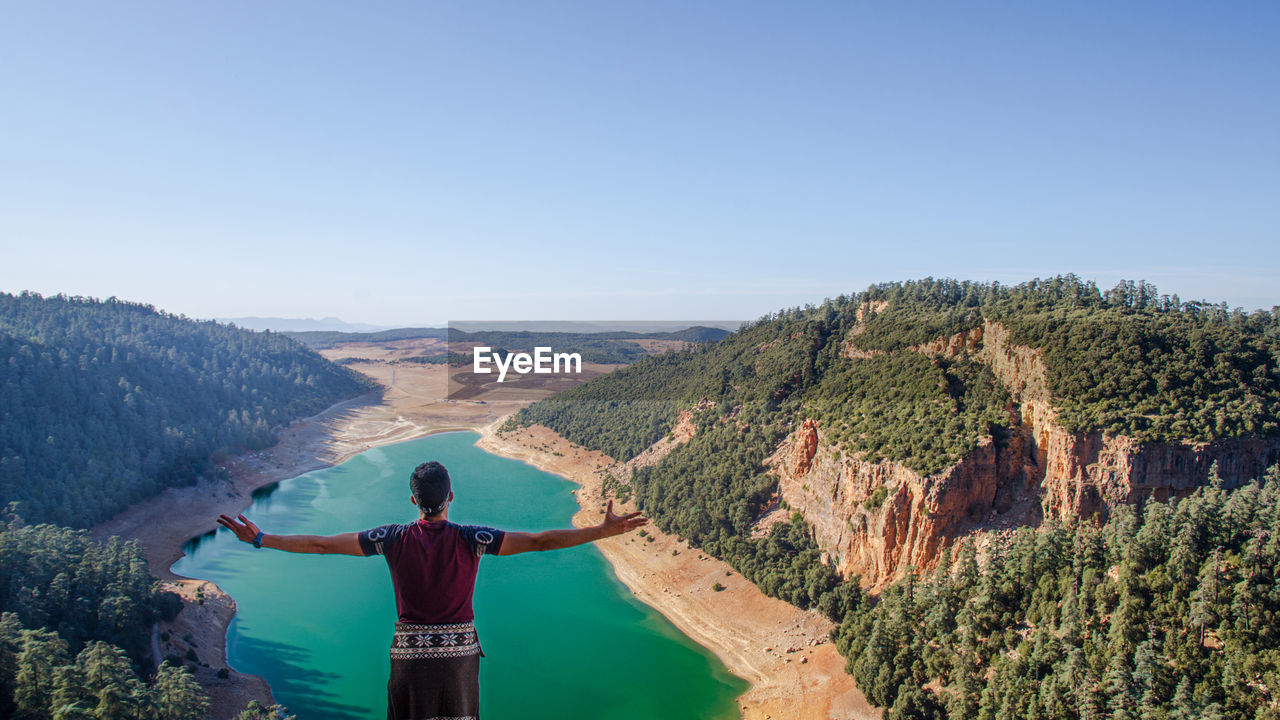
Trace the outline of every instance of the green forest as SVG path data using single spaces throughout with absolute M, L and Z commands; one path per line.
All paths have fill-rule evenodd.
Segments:
M 814 389 L 807 409 L 826 428 L 833 441 L 865 453 L 865 459 L 874 462 L 884 459 L 898 460 L 922 475 L 933 474 L 957 462 L 975 448 L 979 439 L 1009 427 L 1007 408 L 1012 398 L 987 367 L 967 357 L 951 362 L 909 351 L 836 364 Z
M 1125 282 L 1106 292 L 1071 275 L 1014 286 L 950 281 L 924 281 L 873 286 L 860 296 L 862 300 L 889 302 L 887 308 L 867 321 L 865 331 L 853 339 L 857 348 L 890 352 L 979 326 L 985 319 L 1004 323 L 1014 342 L 1040 350 L 1047 368 L 1049 385 L 1062 424 L 1071 431 L 1101 430 L 1145 440 L 1190 439 L 1208 441 L 1248 435 L 1273 435 L 1280 431 L 1280 374 L 1280 307 L 1249 313 L 1203 302 L 1183 302 L 1176 296 L 1162 295 L 1149 283 Z
M 181 601 L 176 595 L 159 590 L 137 542 L 95 542 L 83 531 L 46 524 L 31 526 L 13 514 L 0 522 L 0 716 L 29 720 L 52 718 L 162 718 L 166 720 L 198 720 L 205 717 L 207 702 L 204 692 L 184 668 L 164 662 L 149 683 L 144 680 L 150 628 L 158 618 L 172 619 L 181 609 Z
M 926 475 L 958 461 L 986 436 L 1001 442 L 1010 423 L 1008 392 L 975 357 L 928 358 L 910 347 L 994 321 L 1006 324 L 1015 342 L 1041 350 L 1059 420 L 1071 430 L 1124 434 L 1142 440 L 1213 440 L 1280 433 L 1280 308 L 1252 313 L 1161 295 L 1148 283 L 1123 283 L 1108 291 L 1069 275 L 1015 286 L 932 279 L 872 286 L 867 291 L 765 316 L 720 342 L 637 363 L 526 408 L 509 425 L 545 424 L 571 441 L 627 461 L 671 430 L 678 410 L 693 410 L 698 433 L 655 465 L 634 471 L 628 492 L 660 528 L 724 559 L 767 593 L 806 608 L 817 607 L 840 625 L 835 638 L 857 683 L 889 718 L 1277 718 L 1273 689 L 1280 680 L 1280 644 L 1275 637 L 1280 590 L 1275 584 L 1280 548 L 1277 473 L 1231 490 L 1215 479 L 1188 499 L 1121 509 L 1097 521 L 1022 529 L 991 549 L 982 563 L 971 544 L 944 559 L 937 572 L 916 574 L 873 597 L 823 563 L 803 516 L 773 526 L 768 538 L 752 539 L 749 530 L 778 489 L 764 461 L 804 417 L 817 419 L 841 452 L 902 463 Z M 867 302 L 886 303 L 879 313 L 857 312 Z M 863 354 L 849 358 L 846 343 Z
M 19 513 L 29 521 L 88 527 L 167 487 L 188 484 L 212 470 L 212 460 L 225 453 L 272 446 L 279 428 L 372 388 L 364 376 L 330 363 L 294 341 L 278 334 L 249 332 L 213 322 L 199 322 L 159 312 L 149 306 L 117 301 L 0 293 L 0 505 L 17 501 Z
M 157 619 L 172 620 L 183 606 L 178 596 L 161 590 L 136 542 L 94 541 L 83 529 L 166 487 L 189 484 L 212 472 L 221 455 L 271 446 L 282 426 L 373 388 L 369 381 L 279 334 L 249 332 L 212 322 L 198 322 L 134 303 L 25 293 L 0 295 L 0 508 L 7 508 L 0 520 L 0 716 L 20 719 L 201 720 L 207 716 L 208 698 L 178 657 L 156 665 L 147 640 Z M 238 720 L 277 718 L 281 708 L 247 707 Z
M 49 524 L 29 525 L 13 513 L 12 505 L 6 517 L 0 518 L 0 717 L 22 720 L 207 720 L 209 704 L 207 695 L 184 665 L 196 662 L 191 658 L 168 658 L 152 671 L 147 640 L 155 620 L 172 620 L 183 607 L 178 595 L 164 591 L 150 574 L 140 545 L 115 538 L 102 542 L 91 539 L 86 532 Z M 235 720 L 292 720 L 280 706 L 264 707 L 253 701 Z

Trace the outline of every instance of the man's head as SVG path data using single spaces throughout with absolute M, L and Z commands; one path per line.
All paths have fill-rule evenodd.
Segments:
M 436 515 L 443 511 L 452 496 L 450 477 L 445 467 L 437 461 L 428 461 L 417 466 L 411 476 L 410 482 L 411 490 L 414 501 L 424 516 Z

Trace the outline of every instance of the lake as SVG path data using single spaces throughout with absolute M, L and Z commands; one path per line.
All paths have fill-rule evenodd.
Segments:
M 481 664 L 482 717 L 560 720 L 567 717 L 624 720 L 737 718 L 735 698 L 748 688 L 708 651 L 692 642 L 654 610 L 635 599 L 595 547 L 588 545 L 566 550 L 482 559 L 475 597 L 476 624 L 486 656 Z M 228 662 L 238 670 L 266 677 L 277 699 L 302 720 L 384 719 L 389 646 L 396 616 L 393 590 L 383 557 L 291 555 L 238 542 L 227 530 L 190 541 L 174 573 L 212 580 L 237 600 L 238 612 L 228 634 Z M 456 498 L 449 512 L 452 522 L 534 531 L 568 526 L 577 506 L 571 482 L 523 463 L 493 455 L 474 447 L 478 434 L 458 431 L 369 450 L 338 466 L 312 472 L 259 491 L 245 515 L 271 534 L 333 534 L 417 519 L 416 508 L 409 503 L 408 475 L 419 462 L 439 459 L 450 471 Z

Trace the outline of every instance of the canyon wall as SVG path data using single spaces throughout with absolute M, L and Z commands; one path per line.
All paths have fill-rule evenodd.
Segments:
M 1027 453 L 1022 437 L 1015 437 L 1002 446 L 987 437 L 963 460 L 940 473 L 924 478 L 899 463 L 887 461 L 873 463 L 843 456 L 827 442 L 819 426 L 807 419 L 770 461 L 780 480 L 780 494 L 791 509 L 797 510 L 813 525 L 815 537 L 828 559 L 845 577 L 860 576 L 864 585 L 878 585 L 902 577 L 911 567 L 924 568 L 931 565 L 943 547 L 974 526 L 997 523 L 999 514 L 1023 505 L 1031 487 L 1025 462 Z
M 1261 476 L 1269 466 L 1280 460 L 1280 438 L 1242 438 L 1213 442 L 1138 442 L 1131 438 L 1097 432 L 1071 433 L 1057 424 L 1041 352 L 1012 343 L 1009 332 L 1002 324 L 986 321 L 978 355 L 1010 391 L 1018 405 L 1021 431 L 1032 436 L 1035 465 L 1043 468 L 1042 486 L 1044 514 L 1051 518 L 1088 517 L 1122 503 L 1131 503 L 1146 498 L 1163 500 L 1187 494 L 1205 483 L 1214 462 L 1226 486 L 1233 487 Z
M 911 567 L 926 568 L 934 564 L 942 548 L 973 531 L 1040 523 L 1043 519 L 1088 518 L 1123 503 L 1183 496 L 1205 483 L 1214 462 L 1228 487 L 1259 476 L 1280 458 L 1280 438 L 1250 438 L 1209 443 L 1139 443 L 1130 438 L 1096 432 L 1071 434 L 1058 424 L 1040 351 L 1012 343 L 1008 329 L 988 320 L 981 327 L 911 348 L 918 352 L 952 358 L 966 352 L 988 365 L 1014 398 L 1009 410 L 1013 430 L 1000 442 L 985 437 L 971 454 L 939 473 L 924 478 L 897 462 L 870 463 L 851 456 L 828 443 L 822 428 L 812 419 L 803 420 L 770 460 L 771 470 L 779 477 L 781 498 L 813 525 L 815 539 L 839 571 L 847 577 L 857 575 L 865 586 L 879 586 L 903 576 Z M 858 358 L 849 342 L 844 350 L 847 357 Z

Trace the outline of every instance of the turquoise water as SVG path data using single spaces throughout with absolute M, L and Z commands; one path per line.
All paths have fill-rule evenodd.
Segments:
M 485 654 L 481 675 L 482 713 L 487 720 L 587 718 L 609 720 L 737 718 L 735 698 L 748 688 L 711 654 L 685 637 L 658 613 L 634 598 L 593 546 L 565 550 L 482 559 L 475 597 L 476 622 Z M 254 549 L 223 529 L 188 543 L 187 556 L 172 568 L 179 574 L 213 580 L 236 599 L 239 611 L 228 633 L 228 661 L 236 669 L 266 677 L 277 699 L 303 720 L 384 719 L 389 645 L 396 614 L 389 574 L 382 557 L 313 556 Z M 246 515 L 271 534 L 332 534 L 417 519 L 409 499 L 408 474 L 421 461 L 437 459 L 450 469 L 456 497 L 449 518 L 456 522 L 532 531 L 567 526 L 577 507 L 570 482 L 527 465 L 478 450 L 475 433 L 448 433 L 367 451 L 336 467 L 312 472 L 260 492 Z

